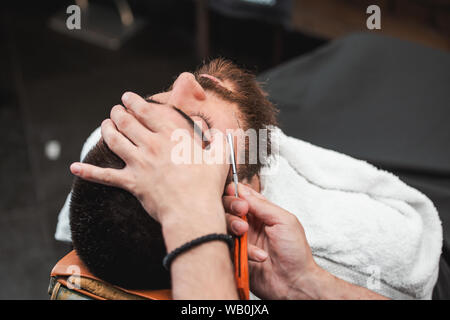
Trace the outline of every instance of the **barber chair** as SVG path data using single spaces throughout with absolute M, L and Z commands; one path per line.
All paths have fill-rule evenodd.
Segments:
M 74 250 L 60 260 L 55 266 L 51 272 L 51 277 L 48 292 L 52 300 L 171 300 L 171 290 L 129 290 L 115 286 L 103 281 L 91 274 L 79 258 Z
M 434 290 L 433 299 L 450 299 L 450 107 L 450 53 L 390 37 L 372 33 L 358 33 L 339 38 L 311 53 L 291 60 L 258 76 L 258 80 L 264 83 L 270 99 L 280 108 L 279 122 L 282 129 L 288 135 L 305 140 L 319 146 L 335 150 L 369 162 L 380 168 L 393 172 L 408 184 L 423 192 L 434 202 L 442 221 L 444 236 L 444 242 L 440 265 L 439 278 Z
M 50 282 L 48 292 L 52 300 L 172 300 L 171 290 L 167 289 L 159 290 L 131 290 L 122 288 L 108 283 L 94 276 L 87 268 L 80 259 L 74 249 L 55 265 L 50 275 Z M 242 245 L 240 250 L 234 250 L 234 259 L 240 263 L 235 264 L 235 275 L 239 297 L 244 300 L 249 300 L 249 285 L 247 257 L 247 245 Z M 235 242 L 239 242 L 238 237 Z

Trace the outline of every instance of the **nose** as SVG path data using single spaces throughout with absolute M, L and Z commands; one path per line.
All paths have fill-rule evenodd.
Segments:
M 201 101 L 206 99 L 205 92 L 199 83 L 197 82 L 195 76 L 191 73 L 185 72 L 180 74 L 174 83 L 172 88 L 171 97 L 171 103 L 175 105 L 183 105 L 184 102 L 188 101 L 197 100 Z

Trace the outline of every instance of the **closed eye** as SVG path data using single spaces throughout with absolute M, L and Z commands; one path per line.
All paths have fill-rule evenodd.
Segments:
M 211 128 L 211 122 L 210 118 L 206 115 L 200 112 L 196 114 L 189 116 L 183 112 L 183 111 L 178 108 L 174 106 L 172 106 L 174 110 L 184 117 L 193 128 L 194 129 L 194 133 L 198 134 L 200 137 L 204 137 L 207 141 L 204 141 L 206 148 L 210 143 L 210 141 L 202 130 L 195 122 L 191 117 L 192 116 L 198 116 L 203 119 L 208 127 L 208 129 Z M 156 100 L 151 97 L 146 97 L 145 100 L 146 101 L 150 103 L 153 103 L 161 105 L 165 103 Z
M 146 97 L 145 100 L 146 102 L 158 104 L 163 104 L 162 102 L 155 100 L 151 97 Z
M 213 127 L 213 123 L 210 117 L 202 112 L 200 111 L 198 112 L 194 112 L 194 113 L 190 115 L 190 117 L 197 116 L 203 119 L 205 122 L 208 128 L 209 129 Z M 146 97 L 145 100 L 150 103 L 153 103 L 161 105 L 165 103 L 163 103 L 154 99 L 150 96 L 151 97 Z
M 208 127 L 208 129 L 212 128 L 213 127 L 213 123 L 210 117 L 202 112 L 200 110 L 199 112 L 195 112 L 190 116 L 197 116 L 203 119 Z

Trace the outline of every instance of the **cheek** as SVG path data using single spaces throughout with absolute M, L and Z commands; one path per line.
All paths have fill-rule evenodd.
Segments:
M 235 118 L 232 111 L 231 113 L 229 109 L 222 110 L 224 109 L 215 111 L 211 114 L 211 119 L 212 117 L 214 127 L 226 134 L 226 130 L 229 129 L 234 130 L 239 129 L 238 123 Z

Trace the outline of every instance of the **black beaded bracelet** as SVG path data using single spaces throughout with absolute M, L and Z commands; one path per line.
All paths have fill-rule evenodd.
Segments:
M 177 256 L 186 251 L 194 247 L 206 242 L 213 241 L 217 240 L 226 242 L 230 248 L 230 250 L 233 250 L 234 244 L 233 237 L 229 235 L 225 234 L 220 234 L 212 233 L 214 234 L 209 234 L 195 239 L 175 249 L 164 257 L 163 262 L 162 262 L 165 269 L 170 270 L 170 266 L 173 261 Z

